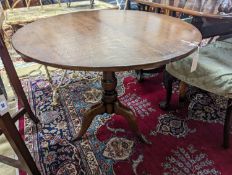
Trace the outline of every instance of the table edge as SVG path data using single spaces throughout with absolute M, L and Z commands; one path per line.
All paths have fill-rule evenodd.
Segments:
M 163 60 L 159 62 L 151 63 L 140 65 L 123 66 L 111 67 L 92 67 L 74 66 L 62 65 L 51 63 L 44 62 L 27 56 L 21 53 L 13 46 L 17 53 L 21 55 L 23 60 L 26 62 L 32 62 L 44 65 L 45 66 L 53 67 L 56 68 L 69 70 L 84 71 L 90 71 L 105 72 L 109 72 L 107 71 L 113 72 L 117 72 L 135 70 L 146 69 L 157 68 L 159 67 L 167 64 L 173 62 L 183 59 L 188 56 L 195 52 L 198 48 L 198 46 L 194 47 L 193 49 L 186 53 L 178 56 L 171 59 Z M 199 44 L 200 46 L 200 41 Z

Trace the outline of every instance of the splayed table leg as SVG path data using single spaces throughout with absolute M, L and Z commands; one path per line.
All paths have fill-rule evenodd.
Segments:
M 81 127 L 81 128 L 76 139 L 75 137 L 73 141 L 81 139 L 82 137 L 86 132 L 95 116 L 101 114 L 106 113 L 111 114 L 113 113 L 121 115 L 126 118 L 133 132 L 138 136 L 139 140 L 145 143 L 150 144 L 152 144 L 150 142 L 146 140 L 144 136 L 139 131 L 135 116 L 134 115 L 132 111 L 127 107 L 126 107 L 118 101 L 116 88 L 117 84 L 117 80 L 115 74 L 115 72 L 103 72 L 103 77 L 102 82 L 103 92 L 102 101 L 97 104 L 90 109 L 85 112 Z

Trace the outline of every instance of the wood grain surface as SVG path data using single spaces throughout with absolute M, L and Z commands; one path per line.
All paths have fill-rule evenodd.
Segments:
M 195 27 L 178 19 L 159 14 L 149 13 L 137 11 L 100 10 L 102 11 L 91 11 L 68 14 L 42 19 L 27 25 L 17 31 L 14 35 L 12 40 L 13 46 L 16 50 L 29 60 L 46 65 L 60 68 L 78 70 L 101 71 L 120 71 L 156 67 L 187 56 L 196 49 L 201 40 L 201 34 Z

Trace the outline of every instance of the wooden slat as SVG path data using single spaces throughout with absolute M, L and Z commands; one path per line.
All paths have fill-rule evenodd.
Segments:
M 1 155 L 0 156 L 0 162 L 1 162 L 10 166 L 14 166 L 13 167 L 22 169 L 23 168 L 20 163 L 19 160 L 17 160 Z
M 152 1 L 142 0 L 135 0 L 137 3 L 150 6 L 150 7 L 166 9 L 177 12 L 179 12 L 194 16 L 205 17 L 222 19 L 225 18 L 232 18 L 232 16 L 230 15 L 220 15 L 218 9 L 220 5 L 220 1 L 218 0 L 204 1 L 204 3 L 201 2 L 197 0 L 198 1 L 189 0 L 191 1 L 177 1 L 177 0 L 173 3 L 169 3 L 171 2 L 171 0 L 167 1 L 161 1 L 155 0 L 151 2 Z M 207 7 L 207 8 L 204 7 L 208 6 Z
M 4 156 L 0 156 L 0 161 L 14 167 L 19 168 L 25 170 L 28 174 L 29 175 L 41 175 L 31 155 L 20 134 L 13 121 L 11 116 L 10 115 L 8 111 L 7 113 L 0 117 L 0 127 L 4 133 L 5 136 L 8 141 L 13 149 L 17 156 L 19 161 Z
M 22 116 L 26 113 L 26 109 L 25 108 L 21 108 L 20 110 L 15 113 L 12 117 L 12 119 L 14 123 Z

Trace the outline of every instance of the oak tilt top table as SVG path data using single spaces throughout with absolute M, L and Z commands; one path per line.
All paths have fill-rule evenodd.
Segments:
M 54 67 L 74 70 L 99 71 L 103 72 L 102 84 L 103 90 L 103 96 L 101 101 L 85 112 L 80 131 L 75 139 L 80 139 L 86 131 L 97 114 L 108 113 L 110 114 L 115 113 L 124 116 L 128 121 L 130 126 L 140 139 L 144 141 L 142 134 L 139 131 L 133 112 L 118 101 L 116 89 L 117 81 L 115 74 L 116 71 L 122 71 L 155 67 L 161 65 L 183 58 L 194 52 L 201 40 L 201 34 L 195 27 L 178 19 L 158 14 L 135 11 L 101 10 L 103 11 L 96 11 L 80 12 L 52 17 L 36 21 L 18 30 L 14 35 L 12 39 L 13 46 L 22 56 L 28 60 Z

